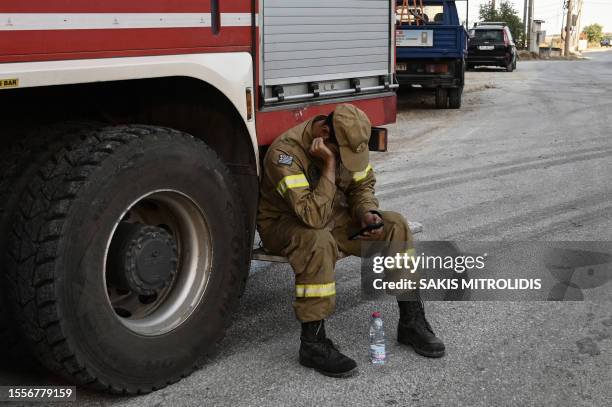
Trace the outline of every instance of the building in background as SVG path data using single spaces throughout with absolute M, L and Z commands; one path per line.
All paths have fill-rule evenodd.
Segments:
M 529 43 L 528 50 L 531 52 L 539 53 L 539 45 L 545 41 L 546 32 L 542 30 L 542 24 L 546 22 L 543 20 L 538 20 L 534 19 L 531 27 L 531 31 L 529 37 Z

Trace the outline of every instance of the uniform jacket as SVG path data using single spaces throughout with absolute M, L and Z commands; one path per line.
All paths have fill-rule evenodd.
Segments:
M 354 173 L 347 170 L 338 159 L 335 184 L 321 175 L 322 163 L 308 153 L 312 140 L 312 123 L 314 118 L 287 131 L 273 142 L 264 158 L 260 200 L 258 212 L 258 225 L 261 229 L 283 217 L 290 216 L 296 217 L 306 226 L 318 229 L 329 227 L 338 211 L 349 210 L 354 221 L 360 221 L 362 214 L 370 210 L 378 210 L 378 202 L 374 194 L 375 176 L 370 164 L 362 171 Z

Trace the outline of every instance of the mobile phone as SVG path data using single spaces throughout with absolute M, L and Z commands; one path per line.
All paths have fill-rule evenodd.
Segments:
M 378 229 L 384 226 L 384 222 L 379 222 L 381 223 L 370 224 L 366 226 L 354 234 L 349 237 L 349 240 L 354 240 L 361 236 L 366 232 L 372 231 L 373 230 Z

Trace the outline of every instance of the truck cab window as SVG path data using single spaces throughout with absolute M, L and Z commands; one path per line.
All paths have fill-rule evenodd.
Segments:
M 443 5 L 430 5 L 424 7 L 424 13 L 428 18 L 428 24 L 444 24 L 444 20 Z
M 421 24 L 444 24 L 444 14 L 443 5 L 425 5 L 421 11 L 420 7 L 415 8 L 410 6 L 406 8 L 401 4 L 396 7 L 396 22 L 401 25 Z

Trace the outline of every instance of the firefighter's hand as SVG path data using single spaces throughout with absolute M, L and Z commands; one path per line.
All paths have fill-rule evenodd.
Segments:
M 361 224 L 362 228 L 366 227 L 366 226 L 383 222 L 382 218 L 378 214 L 370 212 L 366 212 L 362 217 Z M 381 240 L 384 236 L 384 227 L 380 227 L 380 228 L 369 231 L 363 233 L 361 238 L 365 240 Z
M 318 137 L 314 139 L 309 151 L 311 155 L 319 158 L 323 161 L 323 165 L 322 176 L 327 178 L 331 183 L 335 183 L 336 158 L 333 152 L 326 146 L 323 138 Z
M 310 148 L 310 154 L 321 159 L 325 165 L 331 165 L 332 163 L 335 168 L 335 156 L 333 152 L 326 146 L 323 137 L 318 137 L 314 138 L 313 142 Z

